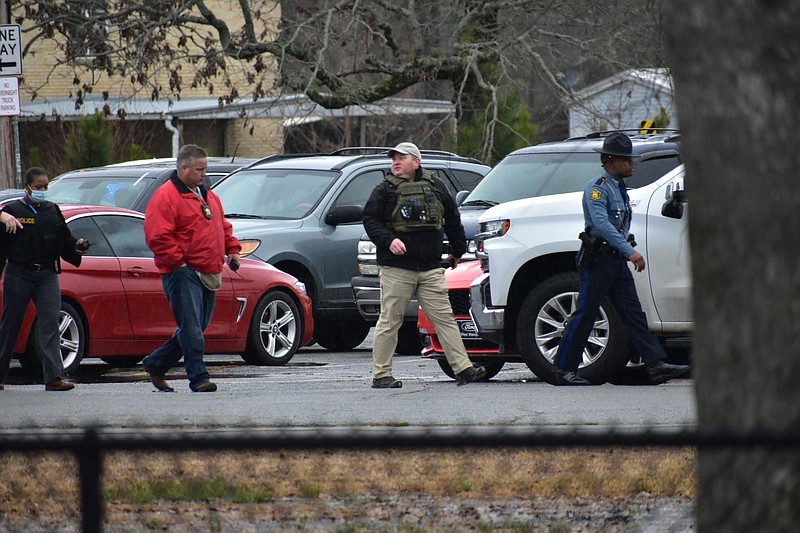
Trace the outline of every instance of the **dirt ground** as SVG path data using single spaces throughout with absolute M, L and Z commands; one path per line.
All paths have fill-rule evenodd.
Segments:
M 103 530 L 109 533 L 163 531 L 178 533 L 251 532 L 272 531 L 299 532 L 450 532 L 471 531 L 546 532 L 614 532 L 681 533 L 694 531 L 693 501 L 675 498 L 656 498 L 644 495 L 626 499 L 594 498 L 555 498 L 517 499 L 493 501 L 469 498 L 414 495 L 385 497 L 362 497 L 344 500 L 323 496 L 316 498 L 285 498 L 268 503 L 250 504 L 232 504 L 225 502 L 211 502 L 187 504 L 168 503 L 136 505 L 110 504 Z M 26 516 L 16 515 L 22 522 L 0 520 L 0 527 L 4 532 L 80 532 L 80 517 L 57 517 L 32 512 Z

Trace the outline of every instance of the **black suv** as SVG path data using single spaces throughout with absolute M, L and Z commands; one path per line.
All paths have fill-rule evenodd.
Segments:
M 364 231 L 361 221 L 361 211 L 374 187 L 383 180 L 390 166 L 386 147 L 343 148 L 329 154 L 276 155 L 232 173 L 212 187 L 225 205 L 226 217 L 232 221 L 235 234 L 243 244 L 243 252 L 269 263 L 294 276 L 304 283 L 314 305 L 315 319 L 315 342 L 329 350 L 349 350 L 363 343 L 371 326 L 357 311 L 350 284 L 351 279 L 357 272 L 357 245 Z M 447 152 L 422 150 L 424 168 L 432 171 L 446 184 L 452 195 L 473 189 L 490 168 L 479 161 Z

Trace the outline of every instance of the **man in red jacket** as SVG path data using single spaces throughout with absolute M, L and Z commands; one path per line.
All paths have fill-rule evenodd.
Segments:
M 185 145 L 178 151 L 177 167 L 170 179 L 158 189 L 148 204 L 145 215 L 145 235 L 147 244 L 153 252 L 156 266 L 161 274 L 163 288 L 178 326 L 173 336 L 144 360 L 143 365 L 155 387 L 160 391 L 169 392 L 175 390 L 165 381 L 165 373 L 183 358 L 190 388 L 193 392 L 215 392 L 218 386 L 210 380 L 203 358 L 205 345 L 203 333 L 210 321 L 215 303 L 215 292 L 221 285 L 221 274 L 226 258 L 233 269 L 238 268 L 241 245 L 233 235 L 231 224 L 226 220 L 219 197 L 203 186 L 208 161 L 206 151 L 195 145 Z

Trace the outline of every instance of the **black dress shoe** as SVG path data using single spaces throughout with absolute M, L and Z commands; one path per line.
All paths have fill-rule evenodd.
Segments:
M 667 382 L 668 380 L 684 376 L 690 372 L 691 368 L 689 365 L 679 365 L 669 364 L 661 360 L 646 365 L 646 371 L 651 384 L 661 384 Z
M 372 382 L 372 388 L 402 388 L 402 381 L 397 380 L 389 375 L 388 377 L 374 378 Z
M 590 381 L 577 375 L 577 373 L 560 369 L 556 371 L 555 385 L 593 385 Z

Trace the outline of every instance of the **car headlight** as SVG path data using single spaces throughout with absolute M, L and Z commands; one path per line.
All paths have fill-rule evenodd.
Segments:
M 357 254 L 368 254 L 375 255 L 377 250 L 376 245 L 372 241 L 366 240 L 360 240 L 358 243 Z
M 240 252 L 240 257 L 245 257 L 253 253 L 261 244 L 260 240 L 254 239 L 245 239 L 239 241 L 242 248 Z
M 377 247 L 372 241 L 366 240 L 360 240 L 358 243 L 358 271 L 360 275 L 369 276 L 379 276 L 379 268 L 376 262 Z
M 467 242 L 467 253 L 474 254 L 477 250 L 477 248 L 476 243 L 474 239 L 469 239 Z
M 480 232 L 484 235 L 484 239 L 502 236 L 506 234 L 510 229 L 511 221 L 507 219 L 500 220 L 497 220 L 480 223 Z

